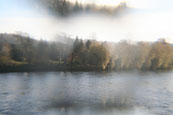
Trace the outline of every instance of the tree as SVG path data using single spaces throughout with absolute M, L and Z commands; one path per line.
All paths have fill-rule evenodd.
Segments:
M 19 61 L 24 61 L 23 58 L 23 53 L 21 48 L 20 45 L 16 45 L 12 44 L 11 47 L 11 51 L 10 52 L 12 60 Z
M 2 43 L 0 46 L 0 65 L 9 65 L 10 63 L 11 58 L 10 55 L 10 48 L 9 44 L 5 43 Z
M 106 68 L 108 63 L 110 59 L 110 54 L 108 50 L 105 46 L 99 43 L 94 41 L 95 42 L 92 42 L 90 47 L 89 50 L 89 63 L 90 65 L 94 65 L 99 67 L 100 66 L 101 66 L 103 70 L 104 69 Z

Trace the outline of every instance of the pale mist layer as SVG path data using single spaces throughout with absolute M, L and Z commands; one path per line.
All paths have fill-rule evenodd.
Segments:
M 83 8 L 79 3 L 78 6 L 79 9 L 70 9 L 68 8 L 70 12 L 67 13 L 67 15 L 62 15 L 61 11 L 59 11 L 54 3 L 50 3 L 49 4 L 50 0 L 45 0 L 47 4 L 43 3 L 39 3 L 38 1 L 32 1 L 32 5 L 31 10 L 35 9 L 34 16 L 29 17 L 21 16 L 0 18 L 0 24 L 2 28 L 0 28 L 0 32 L 7 33 L 15 33 L 19 31 L 28 33 L 31 36 L 37 39 L 53 40 L 57 40 L 59 36 L 68 36 L 74 38 L 78 36 L 83 39 L 95 39 L 103 41 L 115 41 L 115 42 L 123 40 L 140 41 L 155 41 L 161 38 L 165 38 L 169 42 L 173 42 L 171 38 L 173 35 L 172 30 L 173 25 L 172 21 L 173 17 L 168 14 L 170 13 L 155 13 L 147 11 L 137 9 L 129 8 L 125 4 L 122 8 L 122 2 L 119 6 L 108 8 L 110 7 L 101 7 L 97 8 L 97 5 L 90 7 L 89 11 L 87 11 L 86 6 Z M 59 7 L 63 9 L 62 12 L 67 12 L 65 8 Z M 81 10 L 81 6 L 83 9 Z

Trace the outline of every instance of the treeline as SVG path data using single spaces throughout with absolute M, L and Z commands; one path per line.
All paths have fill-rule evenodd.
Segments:
M 80 3 L 76 0 L 76 2 L 75 3 L 71 2 L 68 0 L 41 0 L 41 3 L 42 1 L 44 7 L 46 6 L 47 8 L 61 16 L 66 16 L 77 13 L 84 12 L 100 13 L 115 14 L 120 11 L 125 10 L 123 9 L 127 9 L 127 6 L 125 2 L 123 2 L 119 5 L 114 7 L 100 6 L 99 6 L 95 4 L 84 4 Z
M 161 39 L 156 42 L 152 43 L 144 42 L 140 42 L 132 44 L 131 44 L 127 42 L 126 41 L 115 44 L 112 52 L 112 56 L 110 60 L 111 60 L 109 64 L 110 68 L 117 69 L 115 70 L 126 69 L 133 69 L 152 70 L 156 70 L 171 69 L 173 66 L 173 45 L 168 43 L 163 39 Z
M 0 65 L 11 66 L 23 65 L 23 64 L 42 65 L 55 64 L 66 63 L 66 59 L 67 59 L 71 51 L 72 47 L 71 43 L 57 42 L 49 42 L 41 40 L 35 40 L 27 36 L 18 35 L 14 34 L 0 34 Z M 70 41 L 74 41 L 68 38 L 66 39 L 69 39 Z
M 89 67 L 90 66 L 96 66 L 100 67 L 104 70 L 129 70 L 133 69 L 144 70 L 155 70 L 172 69 L 173 67 L 173 45 L 168 43 L 163 39 L 161 39 L 154 43 L 144 42 L 131 43 L 126 41 L 122 41 L 118 43 L 114 43 L 100 42 L 93 40 L 88 40 L 85 42 L 81 41 L 83 40 L 76 39 L 73 46 L 73 50 L 71 54 L 71 64 L 74 65 L 80 65 Z
M 36 40 L 29 37 L 15 34 L 0 34 L 0 67 L 14 67 L 28 65 L 31 67 L 36 65 L 48 67 L 54 66 L 63 67 L 74 68 L 78 69 L 83 68 L 91 70 L 91 68 L 99 68 L 102 70 L 129 70 L 133 69 L 144 70 L 156 70 L 173 69 L 173 45 L 168 43 L 163 39 L 158 40 L 158 41 L 153 43 L 145 42 L 139 42 L 133 43 L 126 41 L 122 41 L 118 43 L 101 42 L 94 40 L 83 40 L 76 37 L 76 39 L 68 38 L 69 37 L 60 38 L 58 39 L 62 39 L 58 42 L 49 42 L 41 40 Z

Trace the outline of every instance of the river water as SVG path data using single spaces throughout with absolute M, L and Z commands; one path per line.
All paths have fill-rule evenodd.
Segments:
M 111 72 L 109 73 L 103 72 L 102 73 L 96 72 L 44 72 L 36 73 L 6 73 L 0 74 L 0 115 L 173 115 L 173 72 Z

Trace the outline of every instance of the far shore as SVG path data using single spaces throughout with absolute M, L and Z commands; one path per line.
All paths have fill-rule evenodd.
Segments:
M 129 69 L 111 70 L 107 69 L 103 70 L 102 67 L 92 66 L 79 66 L 75 65 L 77 66 L 63 65 L 64 64 L 60 65 L 28 65 L 14 66 L 16 67 L 12 66 L 0 66 L 0 73 L 4 73 L 17 72 L 48 72 L 53 71 L 57 72 L 55 71 L 70 72 L 88 72 L 92 71 L 101 72 L 105 71 L 109 72 L 116 71 L 114 72 L 121 71 L 132 71 L 136 70 L 141 71 L 168 71 L 173 70 L 173 67 L 172 67 L 165 69 L 149 70 L 151 69 L 132 69 L 134 68 Z

